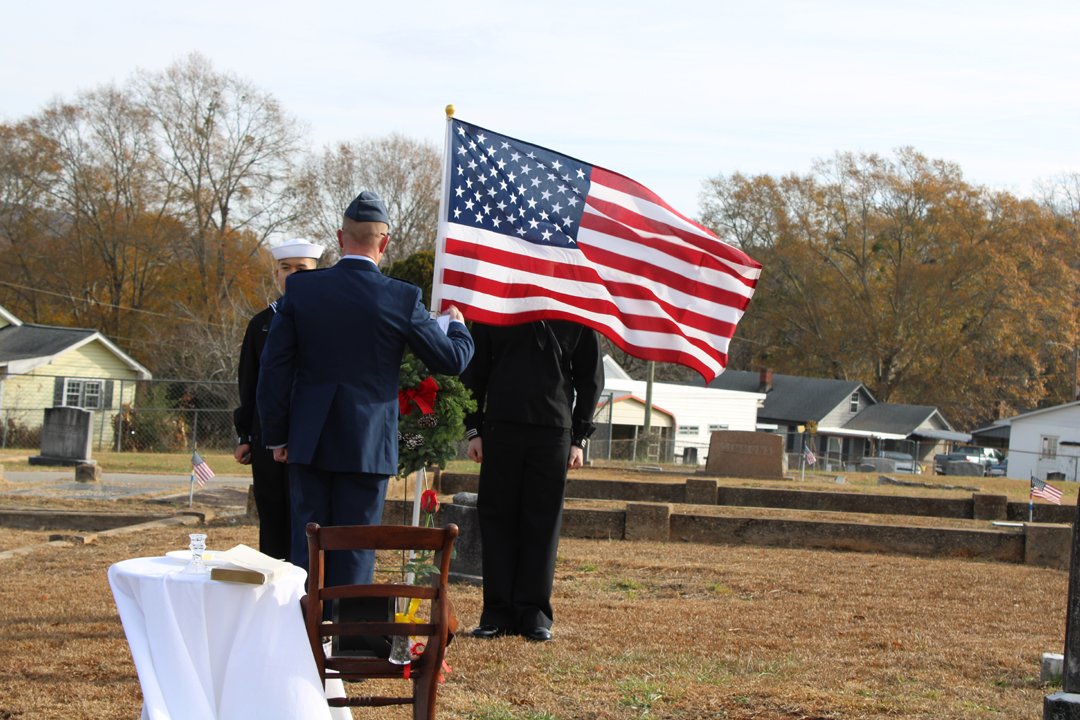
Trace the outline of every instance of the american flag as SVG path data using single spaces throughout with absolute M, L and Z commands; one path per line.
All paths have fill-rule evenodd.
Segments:
M 816 462 L 816 457 L 814 454 L 806 444 L 804 444 L 804 456 L 807 464 L 813 466 Z
M 1031 484 L 1030 495 L 1040 497 L 1058 505 L 1061 505 L 1062 492 L 1045 482 L 1032 477 L 1030 481 Z
M 193 470 L 197 478 L 200 487 L 204 486 L 207 480 L 216 476 L 215 474 L 206 462 L 197 451 L 193 451 L 192 461 Z
M 494 325 L 509 325 L 544 319 L 569 319 L 597 329 L 628 353 L 641 359 L 679 363 L 697 370 L 708 382 L 726 368 L 729 342 L 756 287 L 762 266 L 700 225 L 684 217 L 648 189 L 623 176 L 540 147 L 454 119 L 449 120 L 433 299 L 439 309 L 458 304 L 468 319 Z

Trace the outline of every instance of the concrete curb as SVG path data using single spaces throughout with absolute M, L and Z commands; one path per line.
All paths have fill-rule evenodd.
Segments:
M 0 561 L 29 554 L 40 549 L 70 547 L 94 543 L 98 537 L 120 535 L 161 527 L 203 525 L 216 518 L 226 518 L 246 515 L 246 510 L 237 509 L 221 511 L 185 511 L 172 516 L 132 525 L 114 528 L 95 533 L 61 533 L 50 535 L 50 541 L 45 543 L 0 552 Z

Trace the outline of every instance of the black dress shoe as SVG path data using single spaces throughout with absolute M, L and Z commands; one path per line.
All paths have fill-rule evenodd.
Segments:
M 494 625 L 482 625 L 472 630 L 472 635 L 474 638 L 485 639 L 493 639 L 507 634 L 507 631 Z
M 546 642 L 552 640 L 552 634 L 549 628 L 542 627 L 535 627 L 521 633 L 522 637 L 533 642 Z

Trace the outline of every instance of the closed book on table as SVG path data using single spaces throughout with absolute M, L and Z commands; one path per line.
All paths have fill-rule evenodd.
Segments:
M 216 559 L 227 561 L 226 565 L 211 568 L 210 575 L 212 580 L 263 585 L 288 574 L 293 566 L 289 563 L 273 558 L 242 544 L 222 553 L 217 554 Z
M 237 565 L 228 565 L 211 568 L 210 575 L 212 580 L 260 585 L 269 583 L 288 574 L 290 570 L 290 565 L 283 564 L 283 566 L 270 570 L 261 570 L 245 568 Z

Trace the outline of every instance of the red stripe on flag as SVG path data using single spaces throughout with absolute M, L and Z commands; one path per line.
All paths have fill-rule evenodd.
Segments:
M 575 314 L 552 309 L 506 314 L 473 307 L 462 311 L 469 320 L 486 324 L 503 326 L 532 322 L 537 320 L 556 319 L 567 320 L 591 327 L 607 336 L 622 350 L 640 359 L 680 364 L 699 372 L 708 383 L 716 376 L 716 372 L 697 357 L 685 352 L 668 349 L 635 345 L 620 336 L 610 327 Z M 712 349 L 710 353 L 723 367 L 727 365 L 727 354 Z
M 445 284 L 499 298 L 512 299 L 543 297 L 559 301 L 564 304 L 597 314 L 606 315 L 618 320 L 629 329 L 637 331 L 679 335 L 689 343 L 701 349 L 703 353 L 714 357 L 721 354 L 708 341 L 682 334 L 678 323 L 671 319 L 623 313 L 611 301 L 558 292 L 543 286 L 521 283 L 509 284 L 447 269 L 444 273 Z
M 675 216 L 698 228 L 712 237 L 712 232 L 703 226 L 678 212 L 666 202 L 652 191 L 633 180 L 622 175 L 597 166 L 593 166 L 589 179 L 591 183 L 598 184 L 660 206 Z
M 468 258 L 563 281 L 592 284 L 604 287 L 611 296 L 656 303 L 665 314 L 679 322 L 713 335 L 729 338 L 734 334 L 735 325 L 720 319 L 707 316 L 673 304 L 660 298 L 646 286 L 604 280 L 595 269 L 583 266 L 553 262 L 472 243 L 447 238 L 445 254 Z M 443 283 L 449 286 L 478 287 L 465 285 L 467 278 L 476 276 L 447 268 L 443 275 Z M 731 307 L 735 300 L 746 300 L 740 296 L 719 290 L 706 300 Z M 674 277 L 683 281 L 677 290 L 694 296 L 694 290 L 702 290 L 698 297 L 706 297 L 706 288 L 698 288 L 697 283 L 678 276 Z M 493 286 L 482 291 L 488 294 L 503 297 L 527 297 L 530 293 L 508 295 Z M 550 287 L 521 283 L 521 287 L 536 290 L 538 294 L 548 294 Z M 594 311 L 617 315 L 622 314 L 618 307 L 611 304 L 610 309 L 597 309 Z M 608 256 L 611 254 L 590 247 L 588 254 Z M 587 298 L 573 297 L 573 304 L 585 302 Z M 476 282 L 498 282 L 485 278 L 476 278 Z
M 694 297 L 702 298 L 710 302 L 730 307 L 740 312 L 744 311 L 749 302 L 749 298 L 738 293 L 704 282 L 693 279 L 681 273 L 632 257 L 620 254 L 592 245 L 587 242 L 583 242 L 578 245 L 587 258 L 596 265 L 631 274 L 641 277 L 643 282 L 659 284 Z
M 695 266 L 700 265 L 732 276 L 751 289 L 757 286 L 757 277 L 745 277 L 732 265 L 754 271 L 760 270 L 761 266 L 737 249 L 727 245 L 711 234 L 707 238 L 646 217 L 618 205 L 590 195 L 586 200 L 587 204 L 597 210 L 599 214 L 585 212 L 580 226 L 660 250 Z M 646 237 L 636 234 L 637 231 L 677 237 L 699 251 L 657 238 Z

